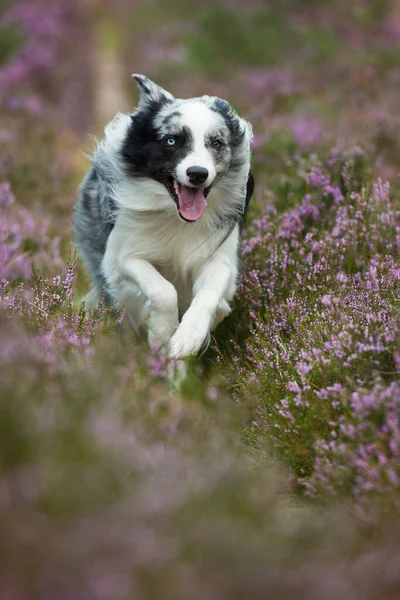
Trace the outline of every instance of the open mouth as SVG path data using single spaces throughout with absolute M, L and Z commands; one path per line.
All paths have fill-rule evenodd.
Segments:
M 206 199 L 211 189 L 211 186 L 205 187 L 191 187 L 180 184 L 178 181 L 171 177 L 170 177 L 165 184 L 167 189 L 173 198 L 177 206 L 180 217 L 185 220 L 191 222 L 197 221 L 202 215 L 207 205 Z

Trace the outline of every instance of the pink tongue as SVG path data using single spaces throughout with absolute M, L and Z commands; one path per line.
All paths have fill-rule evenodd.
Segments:
M 202 215 L 207 205 L 203 192 L 203 189 L 185 187 L 187 186 L 182 186 L 179 195 L 179 209 L 182 216 L 186 219 L 192 221 L 198 220 Z

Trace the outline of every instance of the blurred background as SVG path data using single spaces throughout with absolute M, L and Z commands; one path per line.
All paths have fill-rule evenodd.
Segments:
M 0 0 L 0 600 L 81 600 L 299 598 L 310 600 L 398 600 L 400 596 L 399 498 L 400 480 L 400 339 L 399 304 L 400 192 L 400 0 Z M 181 391 L 168 387 L 166 362 L 118 331 L 118 322 L 104 306 L 89 312 L 78 302 L 90 284 L 81 265 L 75 261 L 71 225 L 77 186 L 89 166 L 87 155 L 116 112 L 134 110 L 138 93 L 130 75 L 142 72 L 180 98 L 206 94 L 223 96 L 254 125 L 253 166 L 257 186 L 243 233 L 243 275 L 232 315 L 218 328 L 209 351 Z
M 72 0 L 67 3 L 60 0 L 23 2 L 2 0 L 2 20 L 0 58 L 2 65 L 0 92 L 4 119 L 21 121 L 21 113 L 36 115 L 41 124 L 40 136 L 50 119 L 61 127 L 67 144 L 76 136 L 72 143 L 76 150 L 75 185 L 86 167 L 78 152 L 92 148 L 88 133 L 100 135 L 105 124 L 119 111 L 132 110 L 137 100 L 136 88 L 130 77 L 132 72 L 143 72 L 180 97 L 213 94 L 226 98 L 253 123 L 255 164 L 274 169 L 274 154 L 293 145 L 306 149 L 364 143 L 374 152 L 376 168 L 385 176 L 393 177 L 399 161 L 399 74 L 400 4 L 395 0 L 360 0 L 350 3 L 345 0 L 314 0 L 247 1 L 229 0 L 189 2 L 154 0 L 140 1 Z M 10 177 L 17 190 L 22 186 L 19 169 L 24 157 L 20 156 Z M 12 150 L 6 139 L 3 164 Z M 24 134 L 29 137 L 33 126 L 30 122 Z M 18 148 L 19 155 L 29 150 Z M 3 131 L 3 138 L 11 134 Z M 26 194 L 21 190 L 21 201 Z M 37 139 L 36 129 L 32 134 Z
M 256 132 L 255 149 L 266 146 L 276 133 L 286 129 L 286 135 L 305 147 L 311 147 L 323 141 L 334 143 L 365 138 L 371 143 L 386 146 L 398 139 L 398 118 L 396 108 L 399 104 L 398 62 L 400 17 L 399 3 L 388 0 L 342 1 L 311 1 L 295 0 L 239 2 L 226 0 L 218 2 L 119 2 L 109 5 L 92 2 L 92 19 L 97 20 L 95 55 L 103 51 L 103 61 L 97 61 L 96 81 L 99 86 L 113 73 L 115 78 L 109 97 L 104 96 L 104 106 L 96 105 L 102 119 L 107 120 L 124 98 L 126 107 L 131 107 L 137 95 L 127 75 L 132 71 L 145 72 L 179 96 L 187 97 L 210 93 L 227 98 L 250 119 Z

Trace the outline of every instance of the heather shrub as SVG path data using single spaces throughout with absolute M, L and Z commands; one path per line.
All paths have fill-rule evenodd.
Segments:
M 60 267 L 63 263 L 59 252 L 60 238 L 50 236 L 49 231 L 49 218 L 40 220 L 27 209 L 17 204 L 9 183 L 1 183 L 0 188 L 0 206 L 1 210 L 0 231 L 1 248 L 0 259 L 0 278 L 12 284 L 29 279 L 32 271 L 32 260 L 33 256 L 37 266 L 47 265 L 47 267 L 56 266 Z
M 250 395 L 256 405 L 248 437 L 264 436 L 294 471 L 296 481 L 311 495 L 346 492 L 352 494 L 362 503 L 375 493 L 394 492 L 398 487 L 398 441 L 397 400 L 399 321 L 399 213 L 395 194 L 391 195 L 389 183 L 360 179 L 355 158 L 347 156 L 339 170 L 335 155 L 323 166 L 314 166 L 298 176 L 303 180 L 304 196 L 292 207 L 281 213 L 271 204 L 263 217 L 252 222 L 243 241 L 246 269 L 237 303 L 243 315 L 243 305 L 248 307 L 249 332 L 240 331 L 229 354 L 235 365 L 235 380 L 245 397 Z
M 384 523 L 359 527 L 344 509 L 321 512 L 295 503 L 288 495 L 288 485 L 268 461 L 255 461 L 251 451 L 239 443 L 240 420 L 222 397 L 186 400 L 167 392 L 164 385 L 148 377 L 138 354 L 128 353 L 123 341 L 103 337 L 91 352 L 69 353 L 66 363 L 59 360 L 66 353 L 59 345 L 49 354 L 41 343 L 17 324 L 1 318 L 2 339 L 10 340 L 7 348 L 1 347 L 0 389 L 1 437 L 0 484 L 1 594 L 24 598 L 47 597 L 110 599 L 171 597 L 176 598 L 241 598 L 247 595 L 260 599 L 270 594 L 289 599 L 305 593 L 308 598 L 336 598 L 339 592 L 346 598 L 395 598 L 398 585 L 398 529 Z
M 85 11 L 76 0 L 66 3 L 59 0 L 35 0 L 31 2 L 24 0 L 18 0 L 10 4 L 4 3 L 0 10 L 0 30 L 2 42 L 0 58 L 0 98 L 5 108 L 12 114 L 26 111 L 34 117 L 57 117 L 61 123 L 70 125 L 76 128 L 88 128 L 91 97 L 90 84 L 91 70 L 89 49 L 91 41 L 90 31 L 85 20 Z M 67 43 L 69 39 L 74 39 L 74 44 Z
M 218 3 L 141 2 L 17 0 L 0 5 L 0 100 L 3 117 L 0 138 L 0 598 L 79 598 L 105 600 L 140 598 L 292 598 L 365 600 L 400 596 L 398 526 L 400 467 L 399 317 L 400 235 L 397 136 L 399 125 L 398 10 L 395 2 L 271 2 L 224 0 Z M 128 73 L 142 71 L 183 97 L 212 93 L 229 98 L 255 128 L 253 168 L 257 185 L 242 233 L 243 272 L 232 315 L 216 329 L 210 352 L 188 364 L 188 377 L 178 390 L 168 378 L 174 365 L 135 338 L 121 313 L 101 305 L 89 311 L 80 300 L 89 286 L 71 241 L 71 217 L 77 183 L 88 165 L 80 152 L 88 150 L 87 132 L 103 127 L 102 114 L 133 106 L 137 100 Z

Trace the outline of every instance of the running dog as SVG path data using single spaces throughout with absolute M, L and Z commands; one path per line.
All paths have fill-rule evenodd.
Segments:
M 91 168 L 81 184 L 74 215 L 74 224 L 76 243 L 93 279 L 93 288 L 87 298 L 87 306 L 97 305 L 102 289 L 107 303 L 126 307 L 127 314 L 136 330 L 146 330 L 149 343 L 163 348 L 171 358 L 181 359 L 198 352 L 209 339 L 210 333 L 231 311 L 230 304 L 235 294 L 238 276 L 240 232 L 242 221 L 255 185 L 250 169 L 252 130 L 250 124 L 238 116 L 227 101 L 212 96 L 184 99 L 178 99 L 143 75 L 134 75 L 140 92 L 138 109 L 133 114 L 118 114 L 105 129 L 105 135 L 94 150 Z

